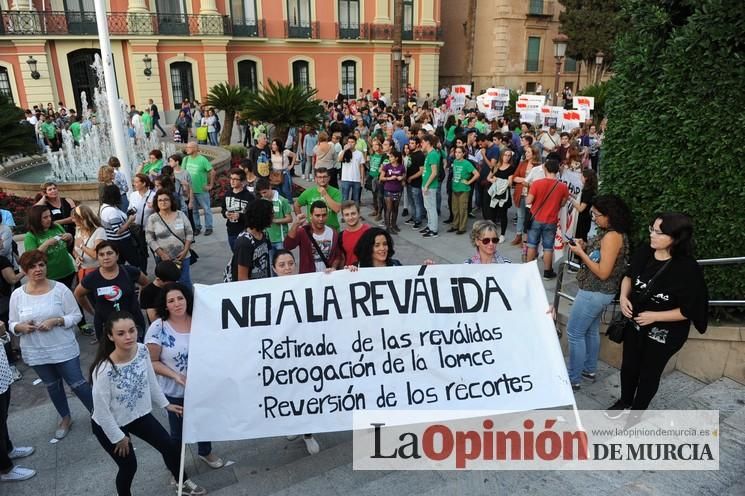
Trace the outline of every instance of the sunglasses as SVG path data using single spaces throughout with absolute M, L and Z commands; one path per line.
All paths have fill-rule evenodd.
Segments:
M 484 237 L 486 238 L 481 238 L 480 240 L 483 244 L 487 245 L 492 243 L 496 244 L 498 243 L 498 239 L 497 237 L 493 237 L 489 238 L 490 237 Z

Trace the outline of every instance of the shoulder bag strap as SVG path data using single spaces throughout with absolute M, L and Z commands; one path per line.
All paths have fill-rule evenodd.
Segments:
M 645 302 L 651 297 L 653 290 L 653 284 L 657 281 L 659 277 L 669 265 L 673 258 L 669 258 L 663 265 L 654 275 L 649 281 L 645 290 L 640 296 L 636 302 L 637 305 Z
M 177 235 L 173 232 L 167 223 L 160 214 L 159 211 L 157 214 L 163 224 L 171 234 L 175 237 L 185 246 L 185 241 L 183 240 Z M 178 218 L 178 214 L 177 212 L 177 216 Z
M 559 180 L 557 179 L 555 183 L 549 192 L 544 199 L 540 206 L 536 209 L 535 213 L 533 213 L 533 217 L 534 217 L 539 213 L 542 208 L 547 202 L 547 201 L 557 186 L 558 186 Z
M 306 233 L 314 248 L 327 268 L 330 268 L 329 262 L 327 258 L 326 258 L 317 242 L 313 236 L 311 231 L 309 227 L 305 225 L 304 229 Z
M 142 208 L 140 225 L 144 231 L 145 226 L 143 225 L 144 223 L 144 214 L 145 210 L 147 207 L 147 202 L 150 197 L 151 193 L 150 191 L 149 191 L 142 205 Z

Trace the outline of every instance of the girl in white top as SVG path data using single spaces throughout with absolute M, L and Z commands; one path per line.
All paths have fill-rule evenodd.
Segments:
M 297 155 L 293 152 L 287 149 L 283 149 L 282 141 L 278 139 L 273 139 L 271 145 L 271 152 L 270 156 L 272 171 L 282 172 L 282 181 L 279 187 L 280 194 L 285 197 L 288 201 L 292 202 L 292 186 L 291 171 L 295 166 L 297 159 Z
M 98 244 L 106 239 L 106 233 L 100 222 L 98 217 L 87 205 L 81 205 L 74 208 L 71 216 L 75 224 L 76 228 L 74 240 L 74 249 L 73 253 L 78 273 L 79 280 L 98 267 L 95 248 Z
M 93 404 L 92 429 L 100 444 L 111 457 L 119 468 L 116 478 L 116 487 L 119 496 L 131 496 L 131 485 L 138 465 L 130 439 L 130 434 L 135 434 L 160 452 L 168 469 L 175 479 L 179 477 L 179 447 L 172 442 L 167 432 L 151 413 L 153 403 L 174 413 L 183 415 L 183 407 L 169 403 L 158 385 L 147 349 L 144 345 L 137 343 L 137 329 L 131 315 L 125 312 L 115 312 L 105 324 L 105 336 L 100 342 L 97 354 L 91 366 L 90 372 L 93 385 Z M 183 494 L 192 495 L 206 494 L 205 490 L 192 482 L 184 475 Z
M 166 397 L 171 404 L 183 406 L 187 369 L 190 333 L 192 321 L 193 297 L 188 287 L 180 283 L 168 283 L 160 290 L 163 297 L 158 306 L 157 312 L 161 318 L 154 321 L 150 326 L 144 340 L 149 352 L 158 381 Z M 198 457 L 212 468 L 217 469 L 224 465 L 223 460 L 212 452 L 211 442 L 198 442 Z M 182 417 L 169 411 L 168 415 L 172 441 L 180 446 L 182 438 Z
M 10 299 L 9 326 L 11 333 L 20 336 L 20 344 L 25 362 L 32 367 L 45 384 L 49 395 L 61 419 L 55 433 L 57 440 L 66 437 L 72 423 L 69 406 L 62 382 L 64 380 L 89 411 L 93 409 L 90 386 L 82 375 L 79 358 L 80 352 L 75 333 L 76 324 L 81 320 L 82 314 L 71 291 L 63 284 L 47 279 L 47 255 L 38 250 L 29 250 L 18 259 L 21 267 L 28 277 L 28 283 L 13 292 Z

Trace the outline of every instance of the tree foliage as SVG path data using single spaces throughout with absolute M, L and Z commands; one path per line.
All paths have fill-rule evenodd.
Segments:
M 225 116 L 221 131 L 220 140 L 220 145 L 229 145 L 236 113 L 242 108 L 246 101 L 247 93 L 243 88 L 226 83 L 219 83 L 211 87 L 205 103 L 208 106 L 214 107 L 225 112 Z
M 246 102 L 241 111 L 241 116 L 245 119 L 274 123 L 278 137 L 284 141 L 290 128 L 302 126 L 308 124 L 316 126 L 322 122 L 322 110 L 321 101 L 316 98 L 317 90 L 289 84 L 285 85 L 269 79 L 267 85 L 259 91 L 249 93 Z
M 742 164 L 742 131 L 745 127 L 745 105 L 738 91 L 745 79 L 745 17 L 731 15 L 743 6 L 739 0 L 624 0 L 624 15 L 630 19 L 615 48 L 614 77 L 610 80 L 606 107 L 609 125 L 604 144 L 602 190 L 622 195 L 632 207 L 638 227 L 635 240 L 646 240 L 646 223 L 659 211 L 682 211 L 694 216 L 698 258 L 742 257 L 745 244 L 745 187 L 745 169 Z M 745 299 L 745 269 L 742 265 L 706 268 L 705 272 L 712 298 Z
M 0 95 L 0 135 L 3 137 L 0 141 L 0 159 L 19 154 L 34 154 L 37 150 L 34 134 L 34 127 L 28 124 L 25 120 L 24 111 L 13 103 L 4 95 Z
M 604 53 L 604 64 L 608 65 L 613 61 L 614 55 L 613 46 L 618 35 L 623 29 L 624 22 L 621 13 L 621 4 L 623 0 L 558 0 L 566 8 L 560 15 L 561 31 L 569 37 L 566 55 L 575 59 L 584 61 L 589 65 L 594 65 L 595 55 L 601 49 Z

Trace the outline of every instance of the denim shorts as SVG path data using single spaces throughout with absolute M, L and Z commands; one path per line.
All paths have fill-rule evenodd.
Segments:
M 541 223 L 535 220 L 534 220 L 528 232 L 528 236 L 527 247 L 535 249 L 540 241 L 544 251 L 553 251 L 557 226 L 556 224 Z

